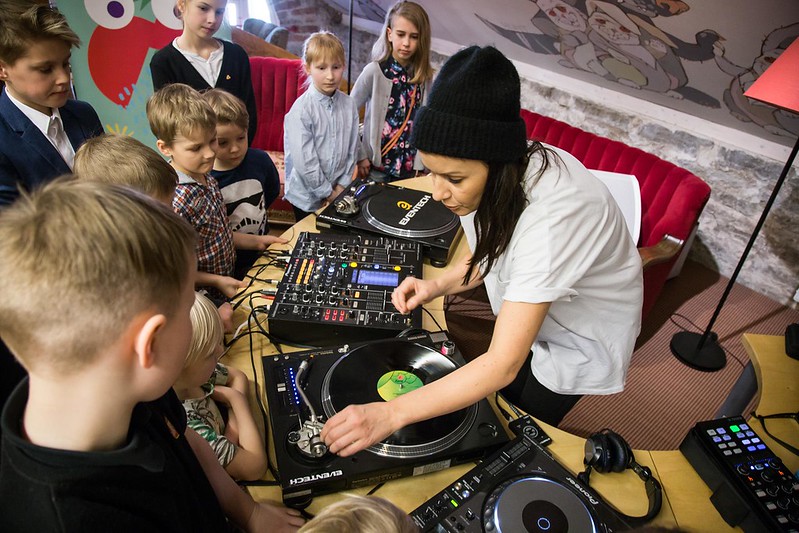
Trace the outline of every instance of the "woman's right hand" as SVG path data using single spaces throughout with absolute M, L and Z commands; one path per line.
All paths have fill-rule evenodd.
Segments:
M 440 295 L 434 280 L 425 280 L 412 277 L 407 277 L 403 281 L 392 293 L 392 303 L 400 313 L 407 314 L 414 309 L 430 301 Z

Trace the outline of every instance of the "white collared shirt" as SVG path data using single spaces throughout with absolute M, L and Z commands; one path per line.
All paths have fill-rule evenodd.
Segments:
M 217 49 L 210 53 L 208 60 L 199 55 L 184 50 L 179 47 L 177 42 L 179 38 L 175 38 L 172 44 L 189 62 L 207 83 L 211 87 L 215 87 L 220 73 L 224 52 L 224 46 L 217 41 L 219 45 Z
M 51 108 L 52 115 L 47 115 L 38 110 L 33 108 L 18 100 L 7 90 L 5 91 L 11 101 L 34 125 L 48 140 L 60 154 L 70 168 L 72 170 L 75 152 L 70 142 L 63 126 L 63 122 L 58 108 Z M 62 146 L 64 151 L 59 148 L 59 141 L 58 137 L 59 127 L 56 123 L 57 120 L 60 124 L 60 130 L 63 136 Z

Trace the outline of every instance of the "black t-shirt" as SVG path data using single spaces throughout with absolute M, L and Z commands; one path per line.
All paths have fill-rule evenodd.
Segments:
M 186 415 L 172 388 L 156 401 L 138 404 L 134 409 L 127 443 L 123 448 L 108 452 L 72 452 L 37 446 L 22 438 L 20 427 L 28 394 L 27 378 L 13 391 L 2 414 L 2 449 L 0 453 L 0 531 L 112 531 L 116 533 L 132 531 L 180 531 L 193 532 L 230 530 L 211 486 L 185 437 Z

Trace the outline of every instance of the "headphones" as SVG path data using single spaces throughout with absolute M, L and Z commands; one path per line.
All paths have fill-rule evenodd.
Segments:
M 643 516 L 628 516 L 612 506 L 615 511 L 633 527 L 642 525 L 653 519 L 660 511 L 662 504 L 662 489 L 658 480 L 653 477 L 649 468 L 636 463 L 632 450 L 623 437 L 611 430 L 606 428 L 592 435 L 586 440 L 584 462 L 586 469 L 577 476 L 580 481 L 590 487 L 589 480 L 592 469 L 602 473 L 621 472 L 628 468 L 633 470 L 645 484 L 646 491 L 649 505 L 647 513 Z

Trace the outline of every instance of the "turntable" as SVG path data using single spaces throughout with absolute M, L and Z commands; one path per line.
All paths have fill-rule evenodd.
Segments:
M 585 486 L 555 460 L 535 439 L 523 424 L 516 432 L 520 435 L 466 474 L 413 511 L 411 515 L 421 531 L 452 532 L 480 532 L 499 533 L 534 532 L 565 533 L 571 531 L 598 533 L 629 530 L 631 526 L 590 488 Z M 527 424 L 535 425 L 534 421 L 528 419 Z
M 431 333 L 421 332 L 409 336 L 326 349 L 263 357 L 268 408 L 280 484 L 285 505 L 300 507 L 307 505 L 314 496 L 378 483 L 402 477 L 430 473 L 483 456 L 508 441 L 500 422 L 486 400 L 450 414 L 409 425 L 380 442 L 350 457 L 343 458 L 329 453 L 319 437 L 323 422 L 350 404 L 385 401 L 428 384 L 456 369 L 464 361 L 444 332 Z
M 326 208 L 316 217 L 316 227 L 321 230 L 353 231 L 384 235 L 406 239 L 422 244 L 424 254 L 433 266 L 442 267 L 446 265 L 451 247 L 460 234 L 460 219 L 440 203 L 433 200 L 430 194 L 412 189 L 357 178 Z

